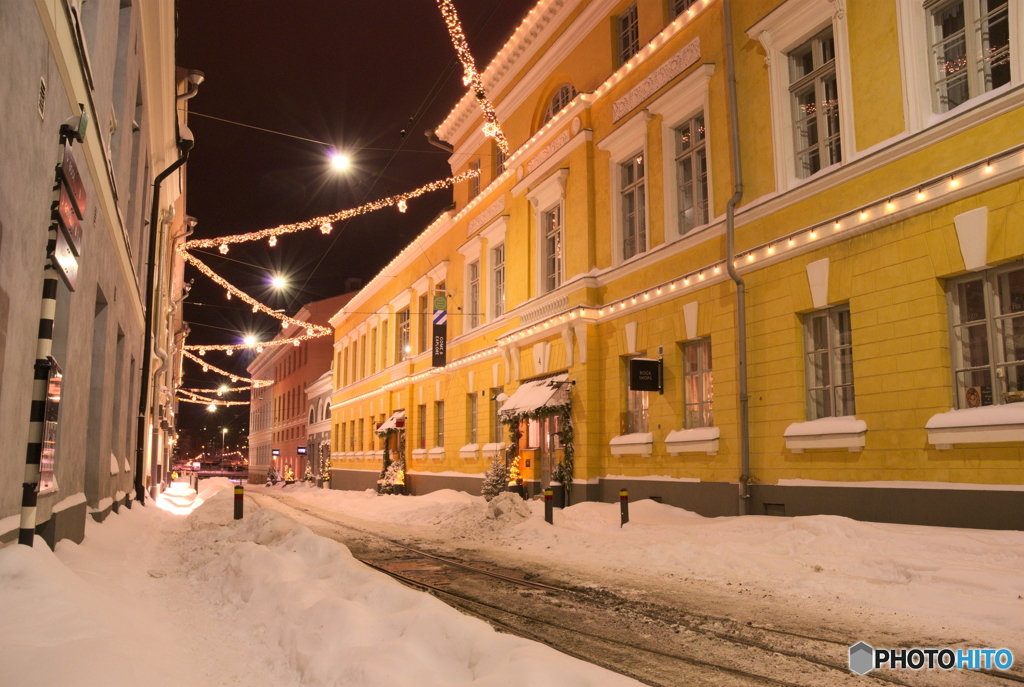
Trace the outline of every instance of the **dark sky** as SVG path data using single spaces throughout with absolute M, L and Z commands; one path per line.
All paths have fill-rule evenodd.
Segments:
M 205 81 L 188 104 L 195 145 L 188 162 L 187 213 L 198 220 L 195 239 L 248 232 L 323 215 L 414 188 L 450 175 L 446 153 L 428 144 L 423 131 L 437 127 L 464 92 L 461 68 L 434 0 L 327 1 L 178 0 L 177 65 L 205 72 Z M 235 245 L 225 257 L 212 252 L 201 256 L 220 275 L 268 305 L 294 313 L 304 302 L 341 294 L 346 277 L 371 278 L 452 201 L 447 189 L 412 201 L 406 214 L 390 208 L 337 224 L 328 237 L 315 230 L 281 237 L 273 250 L 265 242 Z M 280 329 L 277 322 L 232 299 L 190 266 L 185 276 L 196 280 L 183 312 L 191 327 L 189 343 L 237 343 L 241 331 L 262 332 L 267 339 Z M 477 65 L 483 69 L 511 35 L 536 0 L 454 0 Z M 220 438 L 219 427 L 229 427 L 227 443 L 246 432 L 248 406 L 218 410 L 214 418 L 200 405 L 180 403 L 179 428 Z M 333 171 L 329 164 L 332 147 L 213 120 L 202 114 L 331 144 L 351 156 L 353 168 L 344 174 Z M 185 361 L 184 386 L 211 387 L 223 380 Z M 208 354 L 213 364 L 242 373 L 251 356 Z M 292 285 L 286 294 L 271 293 L 265 283 L 272 272 L 286 273 Z

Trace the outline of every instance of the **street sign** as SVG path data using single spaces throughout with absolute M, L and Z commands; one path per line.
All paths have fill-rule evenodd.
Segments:
M 307 447 L 301 446 L 296 448 L 296 451 L 298 455 L 306 455 L 307 451 Z
M 39 481 L 37 487 L 37 492 L 45 492 L 55 487 L 55 476 L 56 445 L 60 402 L 62 393 L 62 372 L 54 357 L 49 357 L 44 361 L 37 362 L 37 369 L 41 369 L 46 381 L 46 395 L 43 411 L 43 429 Z
M 84 218 L 86 209 L 87 195 L 69 144 L 65 143 L 62 162 L 58 170 L 60 179 L 71 195 L 75 206 L 75 210 L 80 220 Z
M 662 391 L 662 361 L 646 358 L 631 358 L 629 362 L 629 389 L 637 391 Z
M 444 367 L 446 363 L 447 298 L 443 295 L 439 295 L 434 298 L 433 304 L 432 351 L 432 367 Z
M 78 271 L 78 262 L 63 232 L 57 229 L 56 234 L 56 242 L 54 251 L 50 256 L 51 261 L 70 292 L 76 291 Z
M 69 245 L 75 256 L 81 256 L 82 226 L 71 195 L 63 184 L 59 184 L 59 193 L 56 205 L 55 211 L 51 213 L 51 219 L 56 221 L 67 239 Z

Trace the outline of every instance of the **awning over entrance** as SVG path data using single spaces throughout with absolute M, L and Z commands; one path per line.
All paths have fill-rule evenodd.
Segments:
M 522 383 L 500 408 L 499 413 L 503 415 L 519 415 L 533 411 L 546 406 L 559 406 L 566 403 L 566 395 L 564 382 L 568 381 L 568 373 L 563 373 L 545 379 Z
M 406 415 L 404 409 L 394 411 L 377 429 L 376 432 L 384 432 L 388 430 L 397 429 L 397 430 L 404 429 L 404 423 Z

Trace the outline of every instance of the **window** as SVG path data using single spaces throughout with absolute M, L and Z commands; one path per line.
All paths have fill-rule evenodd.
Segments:
M 372 376 L 376 371 L 377 351 L 377 340 L 378 332 L 377 328 L 372 328 L 370 331 L 370 357 L 369 366 L 370 364 L 369 372 Z
M 506 155 L 495 141 L 493 148 L 493 158 L 495 162 L 495 179 L 506 171 Z
M 670 0 L 671 16 L 673 18 L 677 17 L 690 7 L 696 4 L 697 0 Z
M 637 4 L 633 2 L 624 13 L 619 16 L 616 24 L 618 33 L 617 50 L 620 65 L 625 63 L 639 51 L 639 34 Z
M 359 353 L 360 351 L 359 376 L 361 379 L 366 377 L 366 336 L 365 334 L 360 337 Z
M 807 407 L 809 420 L 831 417 L 855 416 L 853 364 L 852 359 L 852 340 L 849 306 L 839 306 L 808 314 L 804 319 L 807 383 Z
M 623 416 L 622 434 L 644 433 L 648 432 L 649 392 L 626 389 L 626 410 Z
M 544 114 L 542 125 L 551 119 L 571 102 L 577 93 L 573 85 L 568 83 L 562 85 L 555 91 L 550 100 Z
M 431 316 L 430 309 L 430 300 L 428 294 L 424 294 L 418 297 L 418 305 L 420 321 L 420 331 L 419 350 L 421 353 L 427 351 L 429 347 L 430 337 Z
M 684 344 L 683 352 L 684 425 L 686 429 L 714 426 L 713 407 L 713 381 L 710 337 Z
M 628 259 L 646 250 L 646 207 L 644 173 L 644 157 L 642 151 L 620 165 L 622 221 L 622 242 L 623 260 Z
M 697 226 L 707 224 L 709 220 L 708 185 L 708 170 L 706 154 L 706 134 L 703 111 L 675 129 L 675 144 L 676 178 L 678 197 L 678 225 L 680 234 L 685 234 Z
M 444 401 L 435 401 L 435 408 L 436 436 L 435 447 L 444 447 Z
M 471 199 L 479 195 L 481 187 L 480 174 L 481 163 L 479 157 L 477 159 L 471 162 L 469 166 L 470 171 L 476 171 L 477 175 L 469 179 L 469 198 Z
M 467 280 L 468 286 L 467 290 L 468 328 L 471 329 L 478 327 L 481 323 L 480 280 L 480 268 L 479 261 L 474 261 L 467 266 Z
M 467 410 L 468 444 L 477 444 L 478 434 L 478 399 L 476 393 L 470 393 L 467 397 Z
M 427 423 L 427 407 L 425 404 L 417 405 L 418 426 L 417 437 L 417 447 L 421 449 L 426 449 Z
M 396 361 L 404 361 L 409 357 L 411 352 L 410 339 L 410 312 L 409 308 L 405 308 L 397 313 L 396 320 L 396 348 L 395 357 Z
M 505 311 L 505 247 L 503 242 L 491 250 L 491 255 L 493 294 L 492 311 L 494 319 L 502 317 Z
M 951 333 L 951 352 L 957 408 L 965 408 L 1024 401 L 1024 264 L 1016 263 L 1007 268 L 989 270 L 954 281 L 949 286 Z
M 387 365 L 388 337 L 388 321 L 384 320 L 381 325 L 380 340 L 381 366 L 381 370 L 385 369 Z
M 929 38 L 932 66 L 932 80 L 936 112 L 945 112 L 980 94 L 1009 83 L 1011 77 L 1010 60 L 1010 28 L 1008 0 L 957 0 L 950 2 L 933 3 L 929 9 L 931 34 Z
M 504 427 L 501 422 L 499 411 L 504 402 L 498 400 L 497 397 L 504 392 L 503 387 L 496 387 L 491 389 L 490 395 L 492 407 L 492 424 L 493 434 L 492 441 L 495 443 L 502 443 L 505 439 L 505 434 Z
M 829 28 L 789 53 L 790 79 L 790 90 L 793 113 L 794 143 L 796 159 L 796 175 L 799 179 L 811 176 L 823 168 L 840 162 L 842 158 L 840 132 L 839 94 L 836 73 L 835 46 L 833 30 Z
M 315 409 L 311 407 L 309 411 L 309 415 L 308 424 L 313 424 L 316 422 L 315 413 Z
M 562 207 L 560 203 L 542 214 L 543 250 L 543 280 L 542 284 L 544 293 L 552 291 L 561 285 L 563 277 L 563 244 L 562 221 Z

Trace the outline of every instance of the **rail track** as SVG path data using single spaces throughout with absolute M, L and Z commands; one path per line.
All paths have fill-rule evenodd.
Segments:
M 776 685 L 784 687 L 895 685 L 902 687 L 943 687 L 947 685 L 1007 685 L 1024 683 L 1020 676 L 985 671 L 945 673 L 937 671 L 920 673 L 876 671 L 862 677 L 852 674 L 846 664 L 847 649 L 857 639 L 817 636 L 699 613 L 644 599 L 628 599 L 613 591 L 539 581 L 522 572 L 486 563 L 456 560 L 341 521 L 327 513 L 311 509 L 276 494 L 261 494 L 290 509 L 361 538 L 357 559 L 403 583 L 432 594 L 465 613 L 483 619 L 497 629 L 543 643 L 569 655 L 599 665 L 653 687 L 676 685 Z M 329 529 L 321 533 L 348 544 L 352 541 Z M 367 547 L 367 540 L 380 542 L 383 547 Z

